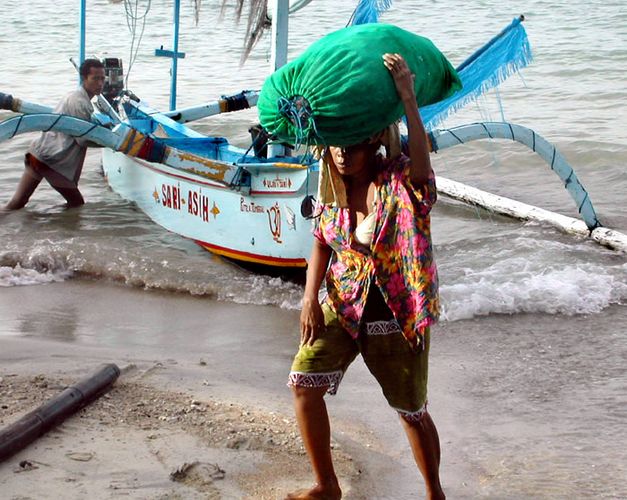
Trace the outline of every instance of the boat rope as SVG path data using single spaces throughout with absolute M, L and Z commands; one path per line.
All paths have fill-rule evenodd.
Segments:
M 293 5 L 290 4 L 289 10 L 289 14 L 292 14 L 300 10 L 308 5 L 313 0 L 299 0 L 293 3 L 295 4 Z
M 221 112 L 228 112 L 237 111 L 245 109 L 250 108 L 250 105 L 247 98 L 248 94 L 252 91 L 241 91 L 240 93 L 228 96 L 224 95 L 221 96 L 220 109 Z M 222 105 L 224 102 L 224 108 Z
M 18 134 L 21 126 L 23 117 L 25 115 L 21 115 L 17 118 L 17 122 L 15 127 L 12 133 L 9 137 L 9 138 L 13 138 L 14 136 Z M 1 135 L 0 137 L 1 139 Z
M 202 1 L 203 0 L 191 0 L 192 5 L 194 14 L 194 21 L 196 26 L 197 26 L 199 22 L 200 12 Z
M 151 7 L 151 0 L 147 0 L 146 7 L 143 14 L 139 15 L 139 4 L 140 0 L 124 0 L 124 4 L 128 29 L 131 34 L 131 43 L 128 68 L 125 77 L 125 88 L 128 88 L 128 81 L 130 73 L 138 55 L 139 49 L 146 25 L 147 17 Z M 137 26 L 141 21 L 141 29 L 138 37 L 137 35 Z
M 523 144 L 544 159 L 563 182 L 565 187 L 574 201 L 579 213 L 590 231 L 602 226 L 600 222 L 587 192 L 577 177 L 573 169 L 559 151 L 548 141 L 531 129 L 519 125 L 503 122 L 482 122 L 445 129 L 440 129 L 429 133 L 433 152 L 457 145 L 480 139 L 506 139 Z
M 264 138 L 262 133 L 260 132 L 255 136 L 247 150 L 241 155 L 240 159 L 241 160 L 236 163 L 242 163 L 242 160 L 248 156 L 251 150 L 256 147 L 258 143 Z
M 307 99 L 302 96 L 297 95 L 290 98 L 280 97 L 277 102 L 279 113 L 286 117 L 295 128 L 295 142 L 294 147 L 298 148 L 303 145 L 309 146 L 309 141 L 311 137 L 320 137 L 316 126 L 311 107 Z
M 12 111 L 17 111 L 17 110 L 14 106 L 14 99 L 12 95 L 3 93 L 0 92 L 0 109 L 2 109 Z

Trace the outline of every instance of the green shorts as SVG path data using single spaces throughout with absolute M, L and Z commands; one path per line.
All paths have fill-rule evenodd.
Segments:
M 353 339 L 341 325 L 335 313 L 328 305 L 324 303 L 323 308 L 326 327 L 311 347 L 301 345 L 294 359 L 289 377 L 288 385 L 304 387 L 328 387 L 328 394 L 335 394 L 343 376 L 351 362 L 361 353 L 366 365 L 378 382 L 390 406 L 408 420 L 417 420 L 425 413 L 427 398 L 428 360 L 430 337 L 428 329 L 425 333 L 423 347 L 420 351 L 413 350 L 403 335 L 397 321 L 374 321 L 365 323 L 357 339 Z

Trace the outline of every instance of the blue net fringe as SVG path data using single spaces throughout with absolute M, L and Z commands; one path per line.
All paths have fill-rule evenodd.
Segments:
M 463 87 L 451 97 L 437 103 L 421 108 L 421 116 L 427 130 L 431 130 L 440 124 L 449 116 L 491 89 L 496 87 L 510 76 L 528 65 L 532 60 L 532 54 L 530 45 L 527 35 L 520 18 L 516 18 L 503 32 L 493 39 L 457 68 Z
M 392 0 L 360 0 L 351 17 L 347 25 L 357 25 L 371 23 L 377 23 L 380 14 L 391 8 Z

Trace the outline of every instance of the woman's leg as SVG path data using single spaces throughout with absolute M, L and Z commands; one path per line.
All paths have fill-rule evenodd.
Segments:
M 295 412 L 301 435 L 316 478 L 317 484 L 309 490 L 301 490 L 288 495 L 287 499 L 326 499 L 331 500 L 340 499 L 342 495 L 338 480 L 333 467 L 330 443 L 330 424 L 324 397 L 328 387 L 307 387 L 293 386 Z
M 438 435 L 435 425 L 426 410 L 430 332 L 425 330 L 422 350 L 412 348 L 402 334 L 398 325 L 393 322 L 374 321 L 366 323 L 364 333 L 361 337 L 361 350 L 365 363 L 378 382 L 390 406 L 399 413 L 403 427 L 408 437 L 415 461 L 424 479 L 427 491 L 427 498 L 431 500 L 445 498 L 439 479 L 440 447 Z
M 425 411 L 421 418 L 417 419 L 405 419 L 402 415 L 400 418 L 410 443 L 414 458 L 419 469 L 423 476 L 427 491 L 427 498 L 432 500 L 445 498 L 440 482 L 439 474 L 440 456 L 440 445 L 437 430 L 429 414 Z

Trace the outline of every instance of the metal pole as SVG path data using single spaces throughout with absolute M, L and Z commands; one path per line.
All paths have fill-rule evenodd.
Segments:
M 79 67 L 84 62 L 85 58 L 86 32 L 86 0 L 80 0 L 79 27 Z M 79 73 L 79 86 L 81 82 L 81 78 Z
M 271 41 L 271 72 L 275 71 L 279 68 L 287 63 L 288 41 L 288 28 L 289 6 L 289 0 L 272 0 L 272 18 Z
M 174 57 L 172 58 L 171 73 L 170 109 L 170 111 L 176 110 L 177 75 L 178 59 L 179 24 L 180 6 L 180 0 L 174 0 L 174 22 L 173 45 L 173 49 Z
M 288 43 L 288 28 L 289 6 L 289 0 L 272 0 L 272 19 L 271 42 L 271 63 L 270 72 L 274 72 L 279 68 L 287 63 Z M 279 144 L 268 144 L 268 157 L 277 157 L 285 155 L 285 148 Z

